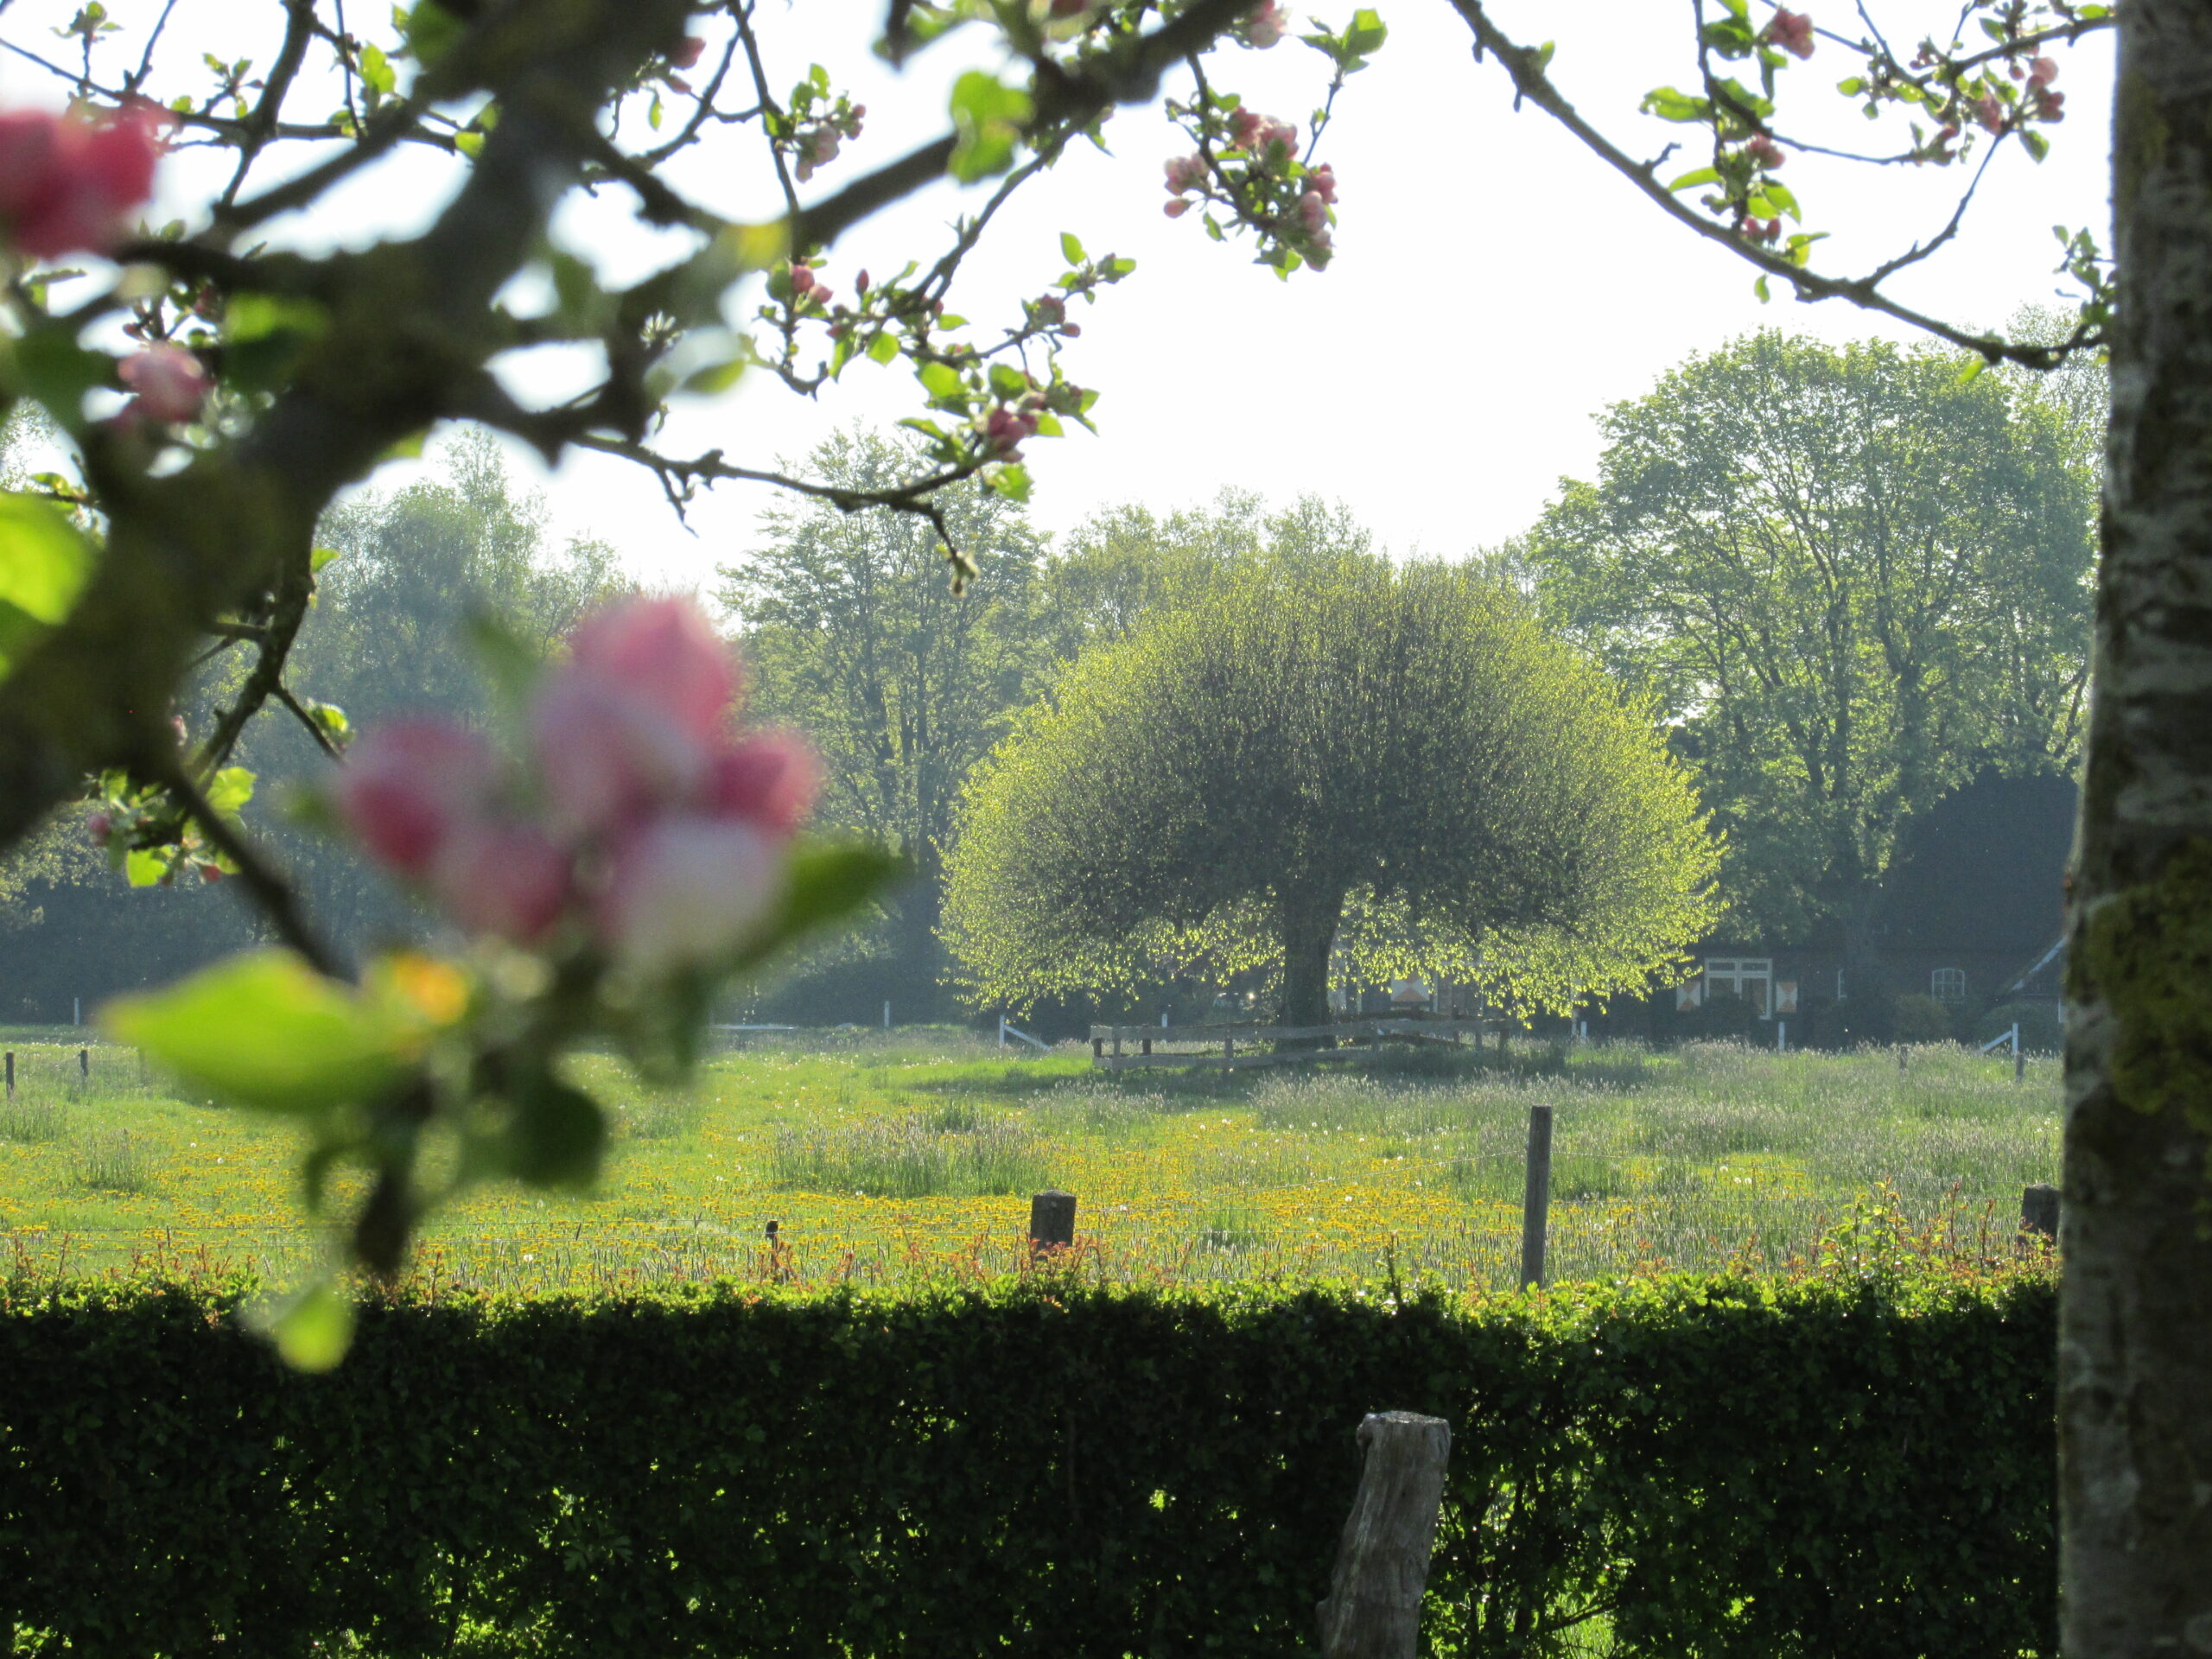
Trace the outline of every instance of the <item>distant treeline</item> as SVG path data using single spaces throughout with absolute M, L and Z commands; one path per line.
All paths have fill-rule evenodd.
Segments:
M 1607 444 L 1594 482 L 1570 481 L 1526 536 L 1471 556 L 1516 584 L 1547 625 L 1594 654 L 1662 722 L 1725 842 L 1719 885 L 1736 936 L 1864 952 L 1873 897 L 1909 823 L 1976 772 L 2068 773 L 2076 763 L 2086 675 L 2098 396 L 2083 378 L 1962 377 L 1957 353 L 1867 344 L 1842 349 L 1765 333 L 1691 359 L 1602 419 Z M 1111 507 L 1052 543 L 1010 502 L 961 491 L 939 504 L 978 576 L 956 598 L 936 531 L 919 517 L 781 501 L 765 511 L 754 547 L 720 567 L 715 591 L 748 659 L 753 716 L 807 732 L 826 766 L 817 828 L 878 837 L 906 854 L 917 874 L 874 922 L 757 988 L 731 1014 L 816 1024 L 956 1015 L 941 931 L 944 868 L 969 773 L 1075 658 L 1258 564 L 1287 572 L 1385 556 L 1348 508 L 1308 497 L 1281 511 L 1232 489 L 1202 508 Z M 614 549 L 551 536 L 542 505 L 516 489 L 488 441 L 464 439 L 447 449 L 443 477 L 354 499 L 323 527 L 334 550 L 292 675 L 301 692 L 341 706 L 357 729 L 410 707 L 469 711 L 484 698 L 459 625 L 473 607 L 492 608 L 536 649 L 549 649 L 582 610 L 621 583 Z M 220 891 L 127 892 L 67 819 L 0 863 L 0 1021 L 67 1019 L 73 1001 L 162 979 L 251 935 L 246 910 Z M 356 944 L 422 929 L 427 918 L 336 847 L 281 826 L 280 782 L 325 766 L 302 727 L 265 716 L 244 757 L 265 776 L 250 816 L 303 875 L 312 911 Z M 1198 1018 L 1224 987 L 1182 980 L 1108 1006 L 1075 1001 L 1036 1010 L 1049 1030 L 1135 1014 Z M 828 483 L 864 488 L 906 475 L 897 439 L 855 429 L 822 444 L 809 470 Z M 233 652 L 207 663 L 186 721 L 203 728 L 239 667 Z

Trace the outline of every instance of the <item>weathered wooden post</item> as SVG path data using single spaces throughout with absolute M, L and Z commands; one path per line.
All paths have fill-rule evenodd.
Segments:
M 2055 1247 L 2058 1237 L 2061 1208 L 2061 1189 L 2054 1185 L 2044 1183 L 2027 1185 L 2024 1190 L 2021 1205 L 2019 1230 L 2024 1243 L 2037 1236 Z
M 1052 1188 L 1033 1195 L 1029 1225 L 1029 1236 L 1033 1249 L 1072 1246 L 1074 1239 L 1074 1227 L 1077 1202 L 1075 1194 Z
M 80 1082 L 89 1084 L 89 1048 L 80 1048 L 79 1054 Z
M 16 1055 L 12 1050 L 5 1052 L 5 1086 L 7 1097 L 12 1100 L 16 1092 Z
M 1897 1068 L 1900 1073 L 1907 1071 L 1907 1050 L 1904 1045 L 1901 1044 L 1897 1046 Z
M 1322 1659 L 1415 1659 L 1421 1607 L 1433 1546 L 1450 1444 L 1450 1425 L 1441 1419 L 1395 1411 L 1366 1415 L 1357 1432 L 1365 1456 L 1359 1488 L 1342 1535 L 1328 1597 L 1317 1605 Z
M 1523 1288 L 1542 1284 L 1545 1272 L 1552 1144 L 1552 1107 L 1542 1104 L 1531 1106 L 1527 1148 L 1521 1282 Z

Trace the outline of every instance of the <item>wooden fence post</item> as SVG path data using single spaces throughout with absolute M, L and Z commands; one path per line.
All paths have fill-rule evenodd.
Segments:
M 1033 1194 L 1028 1233 L 1033 1249 L 1072 1246 L 1077 1201 L 1075 1195 L 1056 1188 Z
M 1328 1597 L 1317 1606 L 1322 1659 L 1416 1659 L 1421 1602 L 1433 1546 L 1450 1444 L 1450 1425 L 1440 1419 L 1395 1411 L 1366 1415 L 1357 1433 L 1366 1454 L 1359 1487 L 1342 1535 Z
M 1531 1106 L 1527 1147 L 1521 1281 L 1522 1288 L 1542 1284 L 1545 1273 L 1552 1145 L 1553 1108 L 1541 1104 Z
M 7 1098 L 12 1099 L 16 1092 L 16 1056 L 14 1051 L 7 1051 L 5 1056 L 5 1080 Z
M 2052 1184 L 2035 1184 L 2025 1186 L 2022 1196 L 2019 1230 L 2024 1243 L 2031 1236 L 2038 1236 L 2054 1245 L 2057 1243 L 2061 1208 L 2061 1189 Z
M 89 1048 L 80 1048 L 79 1054 L 80 1080 L 86 1083 L 89 1083 Z

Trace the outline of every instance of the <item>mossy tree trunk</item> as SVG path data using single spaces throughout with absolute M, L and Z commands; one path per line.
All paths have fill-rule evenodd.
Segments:
M 2212 8 L 2202 0 L 2132 0 L 2121 10 L 2113 193 L 2120 296 L 2112 350 L 2113 411 L 2084 815 L 2069 908 L 2070 971 L 2059 1402 L 2063 1647 L 2070 1659 L 2212 1653 L 2212 1213 L 2206 1129 L 2212 1125 Z

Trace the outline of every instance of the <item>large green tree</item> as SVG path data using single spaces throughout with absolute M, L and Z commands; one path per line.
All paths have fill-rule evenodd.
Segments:
M 879 508 L 848 513 L 823 502 L 773 508 L 764 516 L 760 544 L 741 561 L 722 567 L 721 597 L 741 620 L 752 678 L 752 709 L 758 717 L 802 729 L 814 743 L 824 772 L 817 824 L 872 837 L 902 853 L 913 874 L 893 900 L 880 945 L 894 958 L 882 988 L 933 996 L 941 960 L 937 940 L 943 850 L 952 833 L 955 807 L 966 774 L 1002 734 L 1010 713 L 1027 697 L 1043 663 L 1037 628 L 1037 575 L 1043 543 L 1014 505 L 964 491 L 943 501 L 946 524 L 975 566 L 962 594 L 950 591 L 936 531 L 925 520 Z M 830 438 L 808 458 L 811 472 L 854 491 L 887 487 L 916 463 L 911 446 L 861 429 Z
M 1963 378 L 1957 353 L 1865 343 L 1842 349 L 1764 332 L 1682 364 L 1646 396 L 1609 410 L 1598 481 L 1569 483 L 1529 539 L 1526 550 L 1550 613 L 1666 710 L 1729 842 L 1724 881 L 1737 926 L 1785 939 L 1824 934 L 1863 959 L 1878 884 L 1904 822 L 1985 765 L 2015 772 L 2059 772 L 2075 765 L 2085 718 L 2094 480 L 2064 414 L 1995 375 Z
M 1562 1007 L 1576 995 L 1640 989 L 1704 924 L 1713 851 L 1685 779 L 1638 710 L 1625 707 L 1597 669 L 1544 634 L 1521 596 L 1477 571 L 1351 555 L 1251 568 L 1080 658 L 970 781 L 949 873 L 948 937 L 976 997 L 1018 1003 L 1057 992 L 1123 989 L 1162 966 L 1206 959 L 1220 969 L 1279 968 L 1281 1018 L 1298 1026 L 1325 1021 L 1331 952 L 1340 944 L 1368 974 L 1419 968 L 1465 976 L 1524 1003 Z

